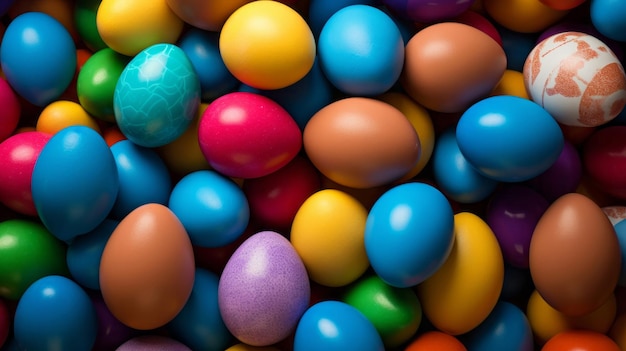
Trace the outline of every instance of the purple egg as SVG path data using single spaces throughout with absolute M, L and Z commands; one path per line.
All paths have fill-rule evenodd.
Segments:
M 581 180 L 582 174 L 582 165 L 580 156 L 577 149 L 569 142 L 565 141 L 563 148 L 560 155 L 551 167 L 543 173 L 528 181 L 527 184 L 541 194 L 546 199 L 550 202 L 552 202 L 561 196 L 571 192 L 575 192 Z
M 115 318 L 111 312 L 110 312 L 101 296 L 97 295 L 92 297 L 98 320 L 98 330 L 93 351 L 112 351 L 131 338 L 136 335 L 137 331 L 125 325 Z
M 190 348 L 177 341 L 167 337 L 155 335 L 145 335 L 133 338 L 127 341 L 117 348 L 116 351 L 192 351 Z
M 310 287 L 309 278 L 304 265 L 291 243 L 283 236 L 273 231 L 262 231 L 246 239 L 233 254 L 227 263 L 220 278 L 218 289 L 218 305 L 225 324 L 231 333 L 242 342 L 254 346 L 267 346 L 281 341 L 294 331 L 300 318 L 307 308 L 310 300 Z
M 536 224 L 549 206 L 549 202 L 542 196 L 531 188 L 523 185 L 513 184 L 504 187 L 496 191 L 489 202 L 486 213 L 486 221 L 494 233 L 500 245 L 505 262 L 515 267 L 524 268 L 529 268 L 529 249 L 531 240 Z
M 440 0 L 436 1 L 428 0 L 383 0 L 383 4 L 396 14 L 407 19 L 418 22 L 429 23 L 453 19 L 469 9 L 476 0 Z

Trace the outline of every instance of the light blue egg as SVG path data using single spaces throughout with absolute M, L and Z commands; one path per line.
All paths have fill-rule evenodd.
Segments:
M 296 328 L 294 340 L 294 351 L 341 350 L 380 351 L 385 349 L 381 338 L 375 327 L 358 309 L 344 302 L 330 300 L 326 300 L 309 307 L 302 316 Z
M 613 0 L 590 0 L 590 18 L 593 25 L 601 34 L 611 39 L 626 43 L 626 23 L 624 19 L 626 15 L 626 2 Z
M 10 22 L 3 36 L 0 51 L 0 59 L 3 73 L 11 86 L 17 93 L 31 103 L 43 107 L 58 99 L 69 86 L 77 69 L 76 47 L 72 38 L 63 25 L 50 15 L 40 12 L 28 12 L 18 16 Z
M 617 222 L 614 226 L 615 231 L 617 236 L 620 248 L 621 253 L 623 258 L 621 262 L 621 268 L 619 280 L 618 284 L 623 287 L 626 287 L 626 219 L 621 221 Z
M 192 243 L 200 247 L 218 247 L 226 245 L 234 241 L 242 235 L 248 224 L 250 217 L 249 204 L 242 189 L 231 180 L 214 171 L 208 170 L 199 170 L 191 173 L 182 178 L 174 187 L 171 193 L 169 201 L 169 207 L 179 219 L 187 231 Z
M 486 198 L 493 193 L 499 182 L 484 176 L 475 170 L 471 164 L 470 165 L 460 151 L 456 139 L 454 129 L 449 129 L 439 136 L 434 149 L 432 162 L 433 166 L 433 172 L 435 181 L 443 193 L 459 203 L 473 203 L 478 202 Z
M 111 146 L 111 151 L 115 159 L 119 178 L 119 192 L 111 213 L 111 217 L 121 219 L 139 206 L 149 203 L 167 204 L 172 186 L 169 172 L 164 162 L 155 150 L 139 146 L 128 140 L 122 140 Z
M 100 290 L 99 273 L 101 257 L 107 242 L 113 232 L 119 223 L 119 221 L 109 219 L 105 219 L 99 226 L 92 231 L 76 238 L 70 243 L 67 250 L 66 259 L 67 265 L 73 279 L 80 285 L 93 290 Z
M 500 95 L 487 98 L 480 101 L 471 106 L 463 113 L 456 127 L 456 138 L 460 151 L 470 164 L 479 172 L 485 176 L 498 181 L 507 182 L 522 182 L 535 177 L 547 170 L 558 158 L 563 148 L 564 138 L 561 130 L 555 119 L 544 109 L 533 101 L 515 96 Z
M 131 141 L 141 146 L 150 147 L 156 147 L 165 145 L 173 141 L 183 134 L 195 117 L 200 101 L 201 88 L 199 80 L 190 61 L 182 50 L 177 45 L 163 43 L 151 46 L 141 51 L 127 64 L 118 81 L 114 93 L 114 112 L 117 123 L 122 133 Z
M 96 311 L 87 293 L 76 283 L 65 277 L 52 275 L 44 277 L 34 282 L 25 292 L 19 301 L 16 310 L 14 320 L 14 328 L 15 338 L 22 350 L 55 351 L 60 350 L 87 351 L 91 350 L 95 343 L 98 327 Z
M 353 5 L 342 8 L 332 15 L 325 24 L 320 34 L 318 42 L 318 49 L 321 68 L 330 82 L 338 89 L 346 94 L 364 96 L 372 96 L 384 93 L 394 86 L 401 74 L 404 62 L 404 43 L 402 35 L 395 22 L 385 13 L 377 8 L 367 5 Z
M 204 351 L 225 350 L 229 345 L 233 338 L 226 326 L 221 316 L 218 303 L 218 293 L 219 277 L 215 274 L 207 270 L 197 267 L 195 275 L 194 285 L 190 296 L 180 313 L 168 324 L 168 328 L 172 333 L 174 337 L 187 345 L 192 349 L 196 351 Z
M 324 25 L 331 16 L 342 8 L 352 5 L 362 4 L 363 5 L 373 5 L 377 2 L 373 0 L 316 0 L 314 1 L 310 1 L 308 12 L 308 19 L 307 21 L 315 37 L 318 38 L 321 31 Z
M 415 286 L 434 274 L 445 261 L 450 253 L 454 239 L 453 232 L 454 222 L 453 211 L 446 197 L 437 189 L 425 183 L 414 182 L 398 185 L 383 193 L 373 205 L 367 218 L 364 237 L 366 252 L 372 267 L 381 279 L 390 285 L 402 288 Z
M 102 136 L 92 129 L 84 126 L 72 126 L 61 130 L 51 138 L 42 150 L 34 166 L 32 178 L 32 196 L 39 217 L 48 230 L 59 239 L 69 242 L 76 236 L 87 233 L 94 229 L 107 217 L 113 206 L 119 189 L 119 181 L 114 157 Z

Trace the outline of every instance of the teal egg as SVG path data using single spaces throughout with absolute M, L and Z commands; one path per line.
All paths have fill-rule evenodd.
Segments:
M 190 61 L 182 49 L 175 45 L 163 43 L 151 46 L 138 53 L 124 68 L 115 88 L 114 95 L 114 112 L 116 121 L 121 131 L 129 140 L 138 145 L 146 147 L 157 147 L 165 145 L 176 139 L 184 133 L 194 118 L 200 103 L 200 97 L 201 89 L 199 80 Z

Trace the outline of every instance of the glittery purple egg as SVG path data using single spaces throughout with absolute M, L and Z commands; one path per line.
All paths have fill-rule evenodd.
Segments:
M 289 241 L 280 234 L 270 231 L 263 231 L 253 235 L 241 244 L 228 261 L 221 275 L 218 290 L 218 305 L 224 321 L 230 332 L 242 342 L 254 346 L 267 346 L 283 340 L 295 329 L 300 318 L 309 305 L 310 295 L 310 284 L 306 269 L 299 256 Z
M 116 351 L 191 351 L 191 349 L 177 341 L 164 336 L 150 335 L 143 336 L 138 336 L 127 341 L 116 349 Z

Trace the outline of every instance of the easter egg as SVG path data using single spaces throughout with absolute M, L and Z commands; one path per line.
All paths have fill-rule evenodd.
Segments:
M 586 173 L 598 188 L 609 195 L 624 199 L 626 196 L 626 182 L 623 178 L 622 170 L 626 170 L 626 158 L 622 153 L 626 148 L 626 126 L 611 126 L 594 131 L 582 147 L 582 164 Z
M 37 211 L 32 196 L 31 184 L 33 171 L 34 167 L 39 155 L 51 136 L 45 133 L 34 131 L 29 131 L 13 135 L 0 143 L 0 164 L 4 165 L 0 169 L 0 202 L 16 212 L 31 216 L 37 216 Z
M 365 5 L 352 5 L 343 8 L 332 15 L 324 25 L 318 39 L 318 48 L 321 67 L 329 81 L 337 88 L 346 94 L 362 96 L 371 96 L 384 93 L 394 85 L 400 76 L 404 61 L 404 43 L 400 32 L 394 21 L 385 13 L 376 7 Z M 356 71 L 353 67 L 360 67 Z
M 108 146 L 99 134 L 91 128 L 83 126 L 71 126 L 60 131 L 50 138 L 42 150 L 33 169 L 32 180 L 32 195 L 39 217 L 52 234 L 63 240 L 68 241 L 77 236 L 91 231 L 105 219 L 113 207 L 119 188 L 119 182 L 114 158 Z
M 626 223 L 621 220 L 615 224 L 613 220 L 612 222 L 620 245 L 620 249 L 622 257 L 620 276 L 618 283 L 621 286 L 626 286 L 626 259 L 623 258 L 626 257 Z M 606 213 L 605 207 L 603 210 Z
M 433 275 L 444 263 L 452 248 L 454 240 L 453 228 L 454 224 L 452 208 L 443 194 L 433 186 L 423 183 L 414 182 L 396 186 L 385 192 L 373 205 L 368 215 L 365 230 L 365 248 L 371 265 L 378 276 L 389 285 L 401 288 L 415 286 Z
M 287 111 L 274 101 L 261 95 L 247 92 L 233 92 L 222 96 L 210 103 L 200 120 L 198 135 L 201 151 L 212 168 L 227 176 L 247 179 L 260 177 L 270 174 L 284 166 L 294 158 L 300 150 L 302 143 L 302 133 Z
M 425 332 L 416 337 L 405 349 L 405 351 L 421 351 L 436 350 L 459 351 L 467 351 L 467 349 L 456 337 L 439 331 L 434 330 Z
M 621 20 L 626 13 L 626 7 L 623 2 L 606 0 L 590 0 L 590 18 L 593 25 L 600 33 L 614 40 L 622 42 L 626 41 L 626 37 L 625 32 L 626 28 Z
M 14 333 L 16 341 L 22 349 L 29 350 L 62 350 L 90 351 L 94 345 L 97 331 L 97 316 L 91 300 L 85 291 L 77 284 L 65 277 L 54 275 L 50 275 L 36 281 L 28 287 L 19 301 L 15 312 L 14 323 Z
M 50 134 L 54 134 L 63 129 L 70 126 L 80 125 L 88 127 L 100 133 L 100 129 L 96 120 L 79 104 L 73 101 L 61 100 L 57 100 L 46 106 L 41 112 L 36 123 L 36 130 L 42 132 Z
M 196 74 L 190 61 L 179 47 L 171 44 L 156 44 L 141 51 L 126 65 L 117 82 L 114 93 L 114 109 L 115 119 L 123 134 L 131 141 L 141 146 L 150 147 L 162 146 L 171 142 L 180 137 L 189 126 L 195 115 L 200 103 L 200 85 Z
M 572 9 L 580 5 L 586 1 L 584 0 L 540 0 L 540 2 L 546 5 L 551 8 L 558 10 L 567 10 Z
M 541 295 L 553 308 L 567 315 L 574 316 L 586 314 L 598 308 L 608 299 L 616 286 L 620 275 L 621 257 L 618 239 L 611 223 L 600 207 L 586 196 L 576 193 L 571 193 L 562 196 L 551 204 L 538 222 L 531 239 L 529 255 L 529 265 L 534 284 Z
M 102 0 L 75 0 L 73 17 L 77 32 L 80 38 L 88 48 L 95 52 L 107 48 L 107 46 L 102 39 L 97 27 L 97 11 Z
M 510 95 L 517 96 L 523 98 L 529 99 L 524 82 L 524 76 L 522 72 L 507 69 L 504 73 L 499 83 L 494 89 L 491 94 L 494 95 Z
M 73 39 L 63 25 L 51 16 L 40 12 L 27 12 L 17 17 L 8 25 L 4 34 L 0 48 L 0 61 L 3 73 L 7 81 L 18 94 L 32 104 L 38 106 L 44 106 L 59 98 L 68 87 L 73 79 L 77 65 L 76 49 Z
M 241 343 L 238 343 L 226 349 L 226 351 L 279 351 L 281 350 L 277 348 L 272 346 L 253 346 Z
M 588 351 L 619 351 L 620 347 L 606 335 L 598 332 L 582 330 L 568 330 L 556 335 L 547 342 L 540 351 L 577 351 L 581 350 Z
M 102 254 L 100 266 L 100 287 L 105 303 L 114 316 L 123 323 L 132 328 L 142 330 L 154 329 L 163 326 L 169 322 L 182 310 L 190 295 L 193 287 L 195 268 L 193 249 L 185 229 L 173 212 L 163 205 L 157 204 L 147 204 L 139 207 L 122 219 L 109 238 Z
M 65 261 L 66 248 L 64 244 L 52 235 L 44 226 L 37 222 L 20 219 L 10 219 L 0 223 L 0 242 L 6 243 L 0 247 L 0 296 L 13 300 L 19 299 L 27 288 L 35 281 L 47 275 L 66 275 L 68 271 Z
M 240 341 L 253 346 L 267 346 L 281 341 L 294 331 L 301 317 L 309 305 L 310 291 L 309 280 L 305 266 L 290 242 L 280 234 L 270 231 L 263 231 L 253 235 L 243 242 L 232 255 L 228 261 L 220 277 L 218 292 L 218 301 L 220 312 L 228 330 Z
M 578 149 L 570 142 L 565 140 L 561 153 L 555 162 L 544 172 L 529 180 L 527 184 L 538 192 L 546 199 L 551 202 L 561 196 L 571 192 L 575 192 L 582 178 L 583 171 L 582 166 L 581 156 Z
M 381 338 L 373 324 L 357 309 L 344 302 L 328 300 L 320 302 L 307 309 L 298 323 L 294 340 L 294 351 L 311 351 L 323 349 L 334 349 L 343 350 L 352 349 L 364 351 L 381 351 L 385 349 Z
M 308 25 L 298 12 L 286 5 L 277 1 L 254 1 L 241 6 L 230 15 L 221 29 L 219 40 L 219 51 L 228 70 L 242 83 L 261 89 L 277 89 L 286 87 L 296 82 L 305 76 L 313 65 L 316 53 L 316 42 Z
M 129 2 L 122 0 L 102 0 L 97 8 L 96 19 L 97 28 L 101 38 L 108 47 L 126 56 L 134 56 L 144 49 L 157 44 L 174 43 L 182 31 L 184 22 L 169 8 L 166 0 L 145 0 Z
M 324 189 L 313 194 L 305 200 L 296 213 L 291 227 L 290 240 L 294 248 L 301 258 L 308 272 L 310 279 L 320 284 L 333 287 L 344 286 L 354 281 L 364 273 L 370 265 L 365 250 L 364 239 L 365 223 L 367 219 L 367 210 L 360 202 L 351 196 L 339 190 L 331 189 Z
M 202 0 L 167 0 L 167 3 L 174 13 L 184 21 L 194 27 L 213 32 L 219 32 L 227 19 L 237 9 L 245 4 L 251 2 L 251 0 L 213 0 L 209 2 Z
M 5 301 L 0 299 L 0 347 L 4 346 L 8 338 L 11 331 L 12 323 L 12 317 Z
M 410 123 L 401 111 L 389 104 L 378 100 L 362 97 L 349 97 L 334 102 L 321 109 L 310 120 L 304 130 L 303 137 L 304 150 L 311 161 L 320 172 L 333 181 L 342 185 L 355 188 L 368 188 L 387 184 L 400 178 L 409 172 L 420 159 L 420 142 L 417 134 Z
M 541 31 L 558 21 L 568 14 L 568 10 L 559 10 L 548 6 L 539 0 L 482 0 L 484 10 L 496 23 L 509 30 L 520 33 L 536 33 Z
M 435 24 L 429 26 L 416 33 L 408 42 L 405 49 L 405 62 L 401 82 L 407 93 L 420 104 L 429 109 L 446 113 L 461 112 L 477 100 L 486 97 L 499 82 L 507 66 L 507 59 L 501 46 L 487 34 L 471 26 L 459 23 L 448 22 Z
M 248 225 L 250 214 L 248 202 L 241 188 L 230 179 L 225 177 L 214 171 L 200 170 L 189 174 L 179 180 L 170 193 L 168 206 L 179 219 L 185 228 L 193 245 L 204 247 L 220 247 L 231 243 L 241 236 Z
M 191 349 L 184 344 L 180 342 L 165 336 L 155 335 L 143 335 L 132 338 L 118 347 L 115 351 L 191 351 Z
M 332 15 L 343 8 L 353 5 L 375 5 L 377 1 L 371 0 L 318 0 L 316 1 L 311 1 L 308 5 L 308 16 L 307 21 L 316 38 L 319 38 L 319 35 L 324 25 Z
M 434 2 L 423 0 L 414 1 L 400 0 L 384 0 L 383 3 L 393 11 L 406 18 L 410 19 L 411 21 L 424 23 L 441 22 L 452 19 L 470 9 L 474 0 L 459 1 L 455 0 L 446 0 Z
M 0 114 L 0 143 L 6 139 L 11 135 L 17 127 L 20 119 L 21 107 L 18 98 L 7 81 L 3 77 L 0 80 L 0 103 L 3 107 L 3 110 Z
M 113 350 L 136 335 L 137 331 L 123 324 L 113 316 L 107 307 L 101 295 L 97 294 L 92 295 L 92 302 L 95 308 L 98 321 L 98 332 L 96 336 L 96 340 L 93 351 L 104 351 Z
M 475 328 L 487 318 L 496 305 L 502 289 L 504 276 L 504 264 L 502 254 L 496 238 L 490 227 L 478 216 L 469 212 L 459 212 L 454 217 L 454 243 L 451 251 L 445 262 L 434 274 L 417 287 L 418 295 L 425 315 L 438 330 L 454 335 L 464 334 Z M 480 251 L 480 255 L 475 254 Z
M 518 182 L 530 179 L 546 171 L 556 160 L 559 156 L 563 147 L 564 139 L 558 124 L 541 106 L 529 100 L 520 97 L 503 95 L 486 98 L 474 104 L 463 113 L 456 127 L 456 135 L 458 146 L 462 154 L 477 171 L 490 178 L 505 182 Z M 526 147 L 526 142 L 533 141 L 533 148 Z
M 456 22 L 472 26 L 482 31 L 487 34 L 493 39 L 500 45 L 502 45 L 502 39 L 498 28 L 492 23 L 491 19 L 488 19 L 482 11 L 478 11 L 475 9 L 470 9 L 463 12 L 454 18 L 453 21 Z M 474 2 L 475 5 L 477 2 Z
M 577 32 L 565 32 L 550 36 L 535 46 L 526 60 L 523 71 L 525 78 L 525 83 L 531 99 L 546 109 L 556 120 L 565 125 L 593 127 L 605 124 L 615 118 L 622 110 L 626 104 L 626 76 L 619 60 L 607 45 L 592 35 Z

